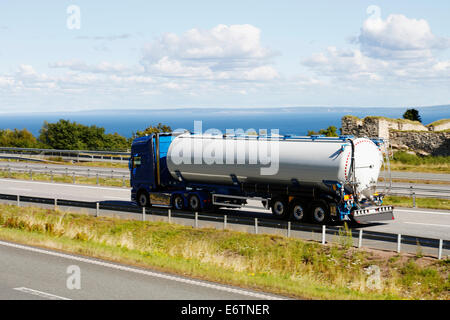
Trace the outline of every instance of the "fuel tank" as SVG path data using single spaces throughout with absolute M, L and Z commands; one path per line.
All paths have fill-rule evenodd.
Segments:
M 176 179 L 181 178 L 191 182 L 214 184 L 232 184 L 236 181 L 250 183 L 274 184 L 291 185 L 295 183 L 315 185 L 321 188 L 330 188 L 324 181 L 331 181 L 349 185 L 351 183 L 356 186 L 356 191 L 366 196 L 374 192 L 383 160 L 381 152 L 377 145 L 369 139 L 363 138 L 354 139 L 338 138 L 291 137 L 287 136 L 268 137 L 256 136 L 230 137 L 219 135 L 194 135 L 188 133 L 175 136 L 169 147 L 167 154 L 167 166 L 172 177 Z

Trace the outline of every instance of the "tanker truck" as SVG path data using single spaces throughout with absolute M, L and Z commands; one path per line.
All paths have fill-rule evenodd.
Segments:
M 377 183 L 381 168 L 387 167 L 383 154 L 385 143 L 382 139 L 357 138 L 344 136 L 334 138 L 321 136 L 193 134 L 189 132 L 174 132 L 153 134 L 137 138 L 132 143 L 129 167 L 132 200 L 142 207 L 159 206 L 182 210 L 202 211 L 223 208 L 239 208 L 257 200 L 277 218 L 301 222 L 305 221 L 321 224 L 344 221 L 360 223 L 394 219 L 392 206 L 383 205 L 383 199 L 387 191 L 376 193 Z

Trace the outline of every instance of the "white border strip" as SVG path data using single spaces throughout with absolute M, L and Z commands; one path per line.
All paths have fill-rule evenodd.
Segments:
M 168 280 L 203 287 L 222 291 L 237 294 L 243 295 L 258 299 L 271 300 L 283 300 L 283 298 L 259 293 L 247 291 L 240 289 L 218 285 L 210 283 L 164 274 L 129 267 L 106 262 L 102 261 L 94 260 L 82 257 L 70 255 L 48 250 L 1 241 L 0 240 L 0 245 L 29 251 L 53 256 L 72 260 L 118 270 L 125 271 Z

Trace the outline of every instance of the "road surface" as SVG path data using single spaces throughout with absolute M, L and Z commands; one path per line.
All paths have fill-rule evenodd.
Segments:
M 92 299 L 118 299 L 199 300 L 210 299 L 214 300 L 281 299 L 281 297 L 265 293 L 188 278 L 109 262 L 75 255 L 60 253 L 56 251 L 20 245 L 9 242 L 0 241 L 0 299 L 51 299 L 55 300 Z M 79 271 L 80 276 L 79 289 L 77 280 L 73 276 Z
M 131 197 L 129 189 L 123 188 L 76 185 L 33 181 L 26 181 L 10 179 L 0 179 L 0 193 L 11 194 L 19 194 L 25 196 L 32 196 L 50 198 L 87 201 L 118 201 L 129 202 Z M 432 238 L 439 239 L 450 240 L 450 211 L 425 209 L 415 209 L 397 208 L 394 210 L 395 220 L 389 221 L 384 221 L 364 226 L 364 230 L 369 230 Z M 226 210 L 236 212 L 236 214 L 244 214 L 252 216 L 257 215 L 268 215 L 269 211 L 262 208 L 260 209 L 251 209 L 247 208 L 232 210 L 233 209 Z

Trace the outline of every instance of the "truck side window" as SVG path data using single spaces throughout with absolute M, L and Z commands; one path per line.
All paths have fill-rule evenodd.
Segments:
M 139 156 L 134 156 L 133 159 L 133 168 L 135 168 L 141 165 L 141 157 Z

